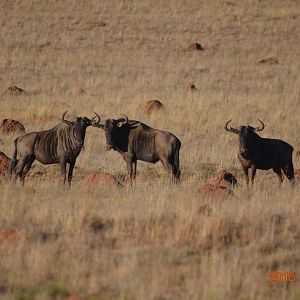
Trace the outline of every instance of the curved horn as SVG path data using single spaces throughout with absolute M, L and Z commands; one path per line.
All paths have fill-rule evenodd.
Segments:
M 122 115 L 121 118 L 118 119 L 118 125 L 116 126 L 120 127 L 126 124 L 127 124 L 128 120 L 128 117 L 126 115 Z
M 124 120 L 123 124 L 126 124 L 128 121 L 128 117 L 126 115 L 122 115 L 121 118 L 125 119 Z
M 230 127 L 229 129 L 228 126 L 228 125 L 231 121 L 231 119 L 225 123 L 224 129 L 227 131 L 232 132 L 238 134 L 238 129 Z
M 67 111 L 65 111 L 62 116 L 62 122 L 63 122 L 70 126 L 74 126 L 74 122 L 73 121 L 69 121 L 65 119 L 65 114 L 66 116 Z
M 99 115 L 99 113 L 98 115 L 95 111 L 94 113 L 95 115 L 92 119 L 92 123 L 93 121 L 95 126 L 96 125 L 99 124 L 101 119 Z M 94 122 L 95 119 L 98 118 L 98 120 Z
M 265 127 L 264 123 L 259 119 L 258 120 L 261 124 L 262 127 L 260 128 L 261 127 L 256 127 L 256 129 L 254 130 L 258 131 L 262 131 Z
M 224 127 L 224 128 L 226 131 L 230 131 L 230 129 L 228 129 L 228 125 L 231 121 L 231 119 L 228 121 L 227 121 Z
M 62 122 L 65 122 L 65 116 L 68 111 L 65 111 L 62 116 Z

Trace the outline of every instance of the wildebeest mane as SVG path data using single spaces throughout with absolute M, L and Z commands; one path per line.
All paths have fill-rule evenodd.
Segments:
M 64 123 L 60 123 L 51 129 L 40 132 L 39 136 L 37 141 L 39 149 L 48 155 L 52 157 L 57 155 L 56 151 L 66 151 L 71 149 L 74 150 L 80 150 L 83 146 L 84 136 L 81 140 L 76 133 L 75 128 L 68 125 Z

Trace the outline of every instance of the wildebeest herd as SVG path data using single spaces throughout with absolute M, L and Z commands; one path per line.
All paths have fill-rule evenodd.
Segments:
M 180 181 L 179 154 L 181 142 L 174 134 L 164 131 L 154 129 L 143 123 L 135 120 L 129 120 L 126 115 L 118 119 L 107 119 L 103 121 L 97 112 L 92 119 L 85 117 L 77 117 L 72 121 L 65 119 L 66 111 L 62 116 L 62 122 L 51 129 L 43 131 L 27 133 L 14 140 L 14 151 L 9 170 L 10 177 L 15 181 L 19 177 L 23 185 L 26 175 L 35 159 L 44 164 L 60 164 L 62 180 L 66 183 L 66 167 L 69 163 L 68 180 L 70 186 L 76 161 L 84 145 L 86 127 L 91 126 L 103 129 L 105 133 L 107 148 L 115 150 L 120 153 L 127 165 L 127 169 L 130 182 L 136 178 L 137 161 L 139 160 L 151 163 L 162 162 L 164 168 L 170 175 L 173 183 Z M 294 183 L 294 171 L 292 159 L 293 147 L 284 141 L 276 139 L 262 138 L 256 133 L 263 130 L 265 126 L 260 119 L 261 126 L 255 128 L 249 125 L 236 128 L 228 127 L 231 120 L 225 123 L 225 130 L 237 134 L 239 138 L 239 146 L 238 157 L 245 175 L 247 187 L 249 186 L 249 168 L 251 172 L 251 186 L 252 186 L 257 169 L 267 170 L 272 169 L 278 176 L 281 184 L 283 180 L 282 170 L 290 182 Z

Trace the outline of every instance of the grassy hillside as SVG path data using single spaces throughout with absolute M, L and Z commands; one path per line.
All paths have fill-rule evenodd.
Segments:
M 232 118 L 232 125 L 250 124 L 257 125 L 257 117 L 267 125 L 261 136 L 283 139 L 293 145 L 296 151 L 300 150 L 299 126 L 300 76 L 300 6 L 298 0 L 189 1 L 95 1 L 32 1 L 0 1 L 0 104 L 0 119 L 11 118 L 21 121 L 28 132 L 51 128 L 60 122 L 61 114 L 67 109 L 69 118 L 80 115 L 90 117 L 95 110 L 104 118 L 117 118 L 121 113 L 156 128 L 173 132 L 182 142 L 180 157 L 182 180 L 179 185 L 170 185 L 161 164 L 154 165 L 138 162 L 138 177 L 134 185 L 85 187 L 81 178 L 93 171 L 108 172 L 122 179 L 126 173 L 126 166 L 118 152 L 106 151 L 104 132 L 93 127 L 87 130 L 85 149 L 78 158 L 72 189 L 64 188 L 59 181 L 58 166 L 43 167 L 37 162 L 31 173 L 46 172 L 43 176 L 33 176 L 23 187 L 5 182 L 0 183 L 0 299 L 64 299 L 72 295 L 85 299 L 161 299 L 300 299 L 300 281 L 281 287 L 270 287 L 268 280 L 270 271 L 295 272 L 300 279 L 300 219 L 299 182 L 292 190 L 286 180 L 280 188 L 276 175 L 270 171 L 258 171 L 253 191 L 246 190 L 236 154 L 238 147 L 237 137 L 223 130 L 225 122 Z M 218 170 L 225 168 L 233 173 L 240 183 L 232 195 L 217 198 L 197 193 L 199 187 Z M 158 99 L 166 106 L 166 112 L 146 116 L 142 110 L 148 99 Z M 11 156 L 14 135 L 0 136 L 0 150 Z M 29 95 L 12 96 L 6 93 L 7 88 L 14 85 L 23 88 Z M 203 51 L 189 50 L 188 46 L 197 41 L 204 47 Z M 1 239 L 1 233 L 8 229 L 14 230 L 8 240 Z M 271 64 L 257 62 L 270 57 L 275 57 L 279 63 Z M 193 93 L 186 88 L 193 82 L 198 90 Z M 300 162 L 295 155 L 294 166 L 300 169 Z M 78 89 L 83 89 L 87 92 L 82 96 Z

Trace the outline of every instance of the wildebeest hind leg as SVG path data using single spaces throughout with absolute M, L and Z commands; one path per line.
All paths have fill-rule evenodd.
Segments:
M 174 180 L 173 169 L 171 164 L 170 163 L 167 159 L 161 159 L 161 161 L 166 172 L 168 172 L 168 173 L 170 176 L 172 180 L 173 182 Z
M 132 159 L 127 159 L 126 161 L 128 174 L 130 181 L 131 185 L 132 184 L 133 174 L 133 163 Z
M 133 161 L 133 178 L 135 181 L 136 177 L 136 173 L 137 165 L 137 161 L 135 161 L 137 160 Z
M 22 176 L 24 168 L 28 161 L 27 157 L 23 157 L 21 158 L 20 158 L 15 169 L 16 176 L 16 180 L 18 177 L 22 178 Z
M 64 184 L 65 184 L 66 178 L 66 160 L 64 159 L 63 158 L 60 162 L 61 177 Z
M 277 175 L 279 179 L 280 184 L 280 186 L 283 181 L 283 175 L 281 169 L 282 168 L 273 168 L 273 170 Z
M 32 158 L 28 161 L 24 167 L 21 178 L 20 179 L 23 185 L 24 185 L 25 181 L 25 177 L 28 172 L 29 171 L 31 167 L 33 162 L 34 162 L 35 158 L 34 157 Z
M 285 175 L 288 179 L 290 182 L 294 183 L 294 168 L 292 163 L 290 163 L 282 169 Z

